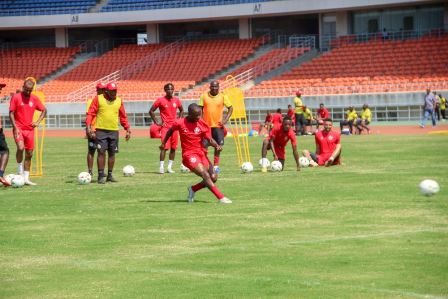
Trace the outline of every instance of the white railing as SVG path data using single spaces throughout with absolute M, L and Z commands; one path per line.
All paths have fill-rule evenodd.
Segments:
M 302 94 L 306 96 L 311 95 L 321 95 L 344 94 L 357 94 L 380 93 L 397 93 L 401 92 L 424 91 L 428 87 L 435 91 L 448 90 L 448 81 L 437 81 L 425 82 L 420 82 L 393 83 L 389 84 L 363 84 L 340 86 L 302 86 L 298 85 L 294 87 L 256 87 L 245 92 L 247 97 L 264 97 L 293 96 L 299 87 L 302 92 Z

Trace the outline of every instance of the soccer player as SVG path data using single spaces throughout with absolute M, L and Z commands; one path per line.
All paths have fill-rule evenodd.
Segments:
M 323 103 L 320 103 L 319 108 L 316 113 L 316 118 L 317 122 L 316 129 L 319 130 L 319 128 L 322 124 L 323 127 L 323 120 L 329 118 L 330 118 L 330 116 L 329 111 L 325 108 Z
M 332 130 L 333 124 L 332 119 L 328 118 L 324 120 L 324 130 L 316 132 L 315 137 L 316 149 L 315 153 L 310 153 L 310 151 L 305 149 L 302 152 L 305 157 L 309 160 L 311 166 L 328 166 L 340 164 L 341 147 L 340 140 L 340 134 Z
M 94 139 L 90 138 L 90 134 L 89 136 L 87 129 L 87 125 L 86 128 L 86 137 L 88 141 L 87 162 L 88 172 L 92 177 L 93 173 L 93 165 L 94 157 L 96 149 L 96 143 Z M 103 94 L 106 87 L 105 83 L 101 82 L 97 84 L 96 89 L 97 95 L 93 98 L 88 99 L 87 104 L 87 109 L 86 114 L 87 114 L 91 105 L 91 104 L 96 97 Z M 95 129 L 94 126 L 95 120 L 96 119 L 92 119 L 92 130 L 94 133 Z
M 97 96 L 92 102 L 89 109 L 86 121 L 87 127 L 87 131 L 91 139 L 96 141 L 97 152 L 98 184 L 104 184 L 107 182 L 117 182 L 112 174 L 115 161 L 115 154 L 118 153 L 119 134 L 118 119 L 126 131 L 126 141 L 130 140 L 131 134 L 130 127 L 122 100 L 117 95 L 117 85 L 114 83 L 109 83 L 106 87 L 104 94 Z M 104 173 L 105 165 L 105 152 L 108 151 L 108 170 L 107 179 Z M 96 133 L 92 128 L 92 121 L 95 118 Z
M 287 115 L 287 116 L 291 118 L 292 122 L 292 126 L 294 129 L 295 125 L 295 108 L 291 107 L 293 106 L 289 104 L 288 106 Z
M 268 111 L 266 115 L 265 120 L 263 125 L 260 125 L 259 131 L 259 135 L 261 135 L 263 128 L 265 128 L 267 132 L 268 133 L 269 133 L 272 127 L 272 121 L 273 117 L 271 113 Z
M 5 137 L 3 130 L 1 118 L 1 115 L 0 118 L 0 182 L 5 186 L 11 186 L 11 184 L 4 179 L 4 172 L 6 168 L 8 162 L 9 156 L 9 150 Z M 0 83 L 0 92 L 6 85 L 7 84 Z
M 283 118 L 282 113 L 280 108 L 279 108 L 275 111 L 277 112 L 273 114 L 272 121 L 272 125 L 273 127 L 280 126 L 282 124 L 282 120 Z
M 188 202 L 192 203 L 196 192 L 206 187 L 216 196 L 220 203 L 229 204 L 233 202 L 223 195 L 214 183 L 217 181 L 217 176 L 207 156 L 202 142 L 205 140 L 217 151 L 221 151 L 222 147 L 212 138 L 210 128 L 205 121 L 201 119 L 202 110 L 200 106 L 193 103 L 188 106 L 188 117 L 177 119 L 166 134 L 160 146 L 161 150 L 165 148 L 167 142 L 174 132 L 178 131 L 180 136 L 182 151 L 182 163 L 193 172 L 197 175 L 202 178 L 202 181 L 195 185 L 188 187 Z
M 292 128 L 292 121 L 290 117 L 286 116 L 282 121 L 281 126 L 275 126 L 271 131 L 268 137 L 263 141 L 262 150 L 262 172 L 267 172 L 267 168 L 263 165 L 267 164 L 266 158 L 268 150 L 272 150 L 274 156 L 274 160 L 279 160 L 282 165 L 282 169 L 284 168 L 285 158 L 285 147 L 289 140 L 291 142 L 293 153 L 297 167 L 297 171 L 300 171 L 299 156 L 297 149 L 297 143 L 295 134 Z
M 233 109 L 232 105 L 227 95 L 219 92 L 219 83 L 216 81 L 212 81 L 210 84 L 210 91 L 201 95 L 199 102 L 199 106 L 201 106 L 203 111 L 203 119 L 208 125 L 211 129 L 211 133 L 214 140 L 223 148 L 224 142 L 224 127 L 232 115 Z M 220 160 L 220 152 L 215 147 L 213 164 L 216 173 L 220 172 L 219 164 Z M 224 109 L 224 105 L 227 109 L 227 113 L 223 119 Z
M 296 97 L 294 98 L 295 112 L 295 122 L 296 135 L 302 135 L 304 134 L 304 130 L 305 120 L 303 116 L 303 108 L 302 110 L 303 103 L 301 97 L 301 93 L 298 89 L 296 92 Z
M 172 83 L 168 83 L 164 86 L 165 96 L 159 98 L 155 101 L 150 109 L 149 113 L 154 123 L 162 127 L 161 132 L 161 139 L 163 140 L 168 130 L 171 126 L 176 120 L 176 114 L 179 109 L 179 118 L 183 117 L 184 111 L 181 103 L 179 98 L 173 96 L 174 90 L 174 86 Z M 166 145 L 165 149 L 160 151 L 160 162 L 159 173 L 164 174 L 164 162 L 167 150 L 170 150 L 169 154 L 169 158 L 167 170 L 168 173 L 176 173 L 172 168 L 178 143 L 178 134 L 179 133 L 175 132 L 168 141 L 165 145 Z M 155 112 L 158 108 L 160 112 L 160 120 L 156 119 Z
M 368 104 L 364 104 L 362 110 L 361 114 L 361 118 L 356 121 L 356 125 L 358 133 L 359 135 L 364 130 L 362 129 L 366 129 L 368 134 L 370 134 L 370 129 L 368 126 L 370 123 L 372 118 L 372 114 L 370 108 L 369 110 Z
M 38 97 L 32 94 L 35 84 L 34 80 L 26 79 L 21 92 L 14 95 L 10 102 L 9 113 L 10 119 L 13 129 L 13 134 L 17 148 L 16 155 L 16 160 L 18 164 L 18 174 L 23 175 L 26 185 L 36 185 L 35 183 L 30 181 L 29 174 L 34 148 L 34 128 L 38 127 L 40 123 L 45 117 L 47 113 L 47 110 Z M 33 117 L 36 110 L 41 112 L 37 120 L 33 122 Z M 24 157 L 24 151 L 25 153 L 25 160 Z

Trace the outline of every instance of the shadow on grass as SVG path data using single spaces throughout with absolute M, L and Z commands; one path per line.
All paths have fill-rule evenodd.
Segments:
M 181 203 L 190 204 L 185 200 L 142 200 L 138 202 L 147 203 Z M 193 202 L 196 203 L 208 204 L 211 202 L 206 201 L 196 200 Z

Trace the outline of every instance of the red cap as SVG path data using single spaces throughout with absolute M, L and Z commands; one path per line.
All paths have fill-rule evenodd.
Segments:
M 109 90 L 117 90 L 117 84 L 115 83 L 109 83 L 108 85 L 107 83 L 106 89 Z
M 3 88 L 7 85 L 5 83 L 0 83 L 0 88 Z
M 100 82 L 96 85 L 96 89 L 105 89 L 107 85 L 105 83 L 101 82 Z
M 301 91 L 299 90 L 296 91 L 296 96 L 301 96 Z

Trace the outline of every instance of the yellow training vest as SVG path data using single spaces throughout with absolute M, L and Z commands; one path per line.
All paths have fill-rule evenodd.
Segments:
M 119 112 L 122 102 L 118 96 L 114 101 L 107 101 L 103 95 L 98 95 L 98 110 L 96 118 L 96 129 L 101 129 L 105 130 L 118 131 L 119 129 L 118 125 L 119 119 Z

